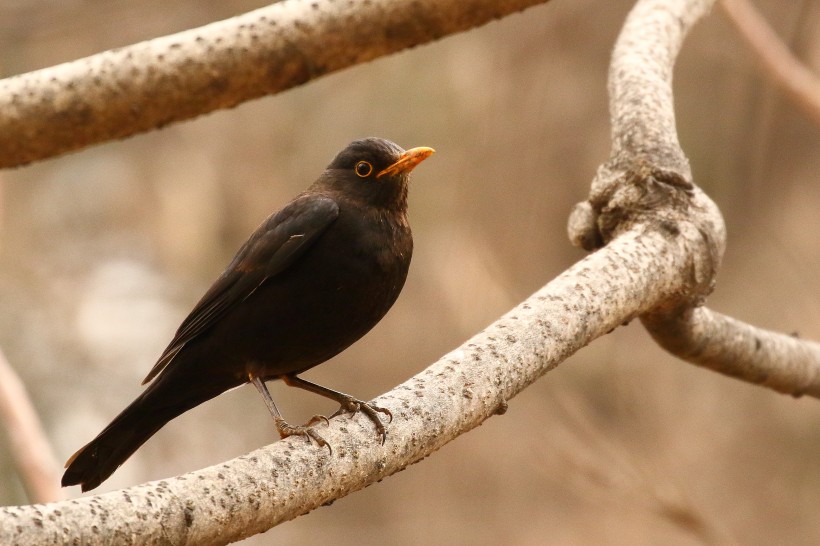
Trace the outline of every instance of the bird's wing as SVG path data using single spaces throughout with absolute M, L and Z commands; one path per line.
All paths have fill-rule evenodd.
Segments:
M 326 196 L 304 195 L 294 200 L 280 211 L 267 219 L 252 235 L 237 253 L 232 262 L 201 299 L 180 326 L 175 336 L 143 382 L 148 383 L 168 365 L 185 344 L 214 325 L 234 306 L 247 298 L 268 279 L 285 270 L 298 259 L 338 216 L 339 208 L 336 202 Z

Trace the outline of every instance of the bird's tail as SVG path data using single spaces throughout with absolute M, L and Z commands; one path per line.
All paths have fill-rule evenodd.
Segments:
M 190 409 L 240 384 L 238 380 L 232 383 L 223 381 L 197 382 L 203 377 L 190 374 L 176 374 L 171 368 L 154 380 L 140 396 L 120 413 L 99 435 L 69 458 L 61 483 L 63 487 L 80 484 L 83 492 L 96 488 L 104 481 L 144 443 L 169 421 Z

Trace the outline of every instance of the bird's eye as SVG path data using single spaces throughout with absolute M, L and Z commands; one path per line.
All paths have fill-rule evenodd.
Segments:
M 372 173 L 373 169 L 372 164 L 366 161 L 359 161 L 355 167 L 355 171 L 358 176 L 363 178 L 368 176 Z

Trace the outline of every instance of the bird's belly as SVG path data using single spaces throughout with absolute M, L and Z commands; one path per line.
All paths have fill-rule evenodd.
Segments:
M 232 341 L 235 352 L 245 363 L 245 371 L 269 377 L 301 372 L 334 356 L 366 334 L 386 313 L 395 301 L 405 281 L 410 257 L 396 256 L 389 258 L 374 252 L 349 252 L 343 255 L 331 251 L 310 253 L 291 269 L 261 286 L 247 303 L 236 308 L 246 307 L 246 312 L 232 313 L 238 323 L 228 328 L 237 334 Z M 316 260 L 312 256 L 322 256 L 322 261 Z M 226 317 L 225 324 L 230 323 L 232 317 Z

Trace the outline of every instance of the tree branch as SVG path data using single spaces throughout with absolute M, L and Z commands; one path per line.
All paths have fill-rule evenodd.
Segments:
M 759 63 L 775 84 L 779 86 L 794 103 L 804 111 L 815 124 L 820 124 L 820 79 L 794 57 L 787 47 L 748 0 L 722 0 L 721 6 L 730 20 L 757 57 Z
M 725 249 L 725 227 L 717 207 L 692 181 L 689 164 L 678 142 L 674 120 L 672 88 L 672 66 L 687 29 L 712 6 L 712 0 L 643 0 L 637 4 L 628 17 L 614 50 L 609 84 L 613 147 L 610 159 L 602 166 L 593 182 L 589 200 L 577 205 L 570 218 L 569 235 L 575 244 L 591 250 L 599 247 L 636 223 L 661 231 L 679 232 L 690 245 L 682 251 L 691 253 L 691 270 L 681 272 L 689 278 L 685 289 L 640 318 L 658 344 L 676 356 L 727 375 L 797 396 L 804 394 L 820 397 L 820 345 L 757 328 L 700 307 L 714 286 L 717 272 Z
M 60 467 L 23 383 L 0 350 L 0 422 L 4 423 L 8 435 L 11 452 L 28 497 L 33 502 L 43 503 L 62 499 L 63 495 L 60 489 L 57 471 Z
M 0 168 L 17 166 L 109 140 L 123 138 L 220 109 L 231 108 L 244 101 L 292 88 L 329 73 L 478 26 L 548 0 L 384 0 L 369 2 L 349 2 L 337 0 L 287 0 L 233 18 L 0 81 Z
M 820 344 L 754 327 L 702 307 L 696 308 L 689 307 L 667 313 L 649 314 L 642 316 L 642 322 L 660 345 L 670 352 L 688 361 L 736 378 L 771 388 L 779 392 L 799 396 L 805 394 L 820 399 Z
M 361 415 L 333 419 L 321 435 L 334 446 L 333 456 L 299 438 L 288 438 L 228 462 L 185 475 L 109 493 L 51 504 L 0 508 L 0 543 L 27 545 L 71 543 L 98 544 L 115 541 L 130 544 L 223 544 L 253 535 L 376 482 L 428 456 L 448 442 L 505 409 L 508 400 L 592 340 L 616 328 L 627 317 L 640 315 L 680 290 L 680 273 L 686 262 L 674 237 L 635 229 L 582 260 L 472 339 L 412 378 L 375 400 L 394 414 L 385 445 L 377 443 L 371 422 Z

